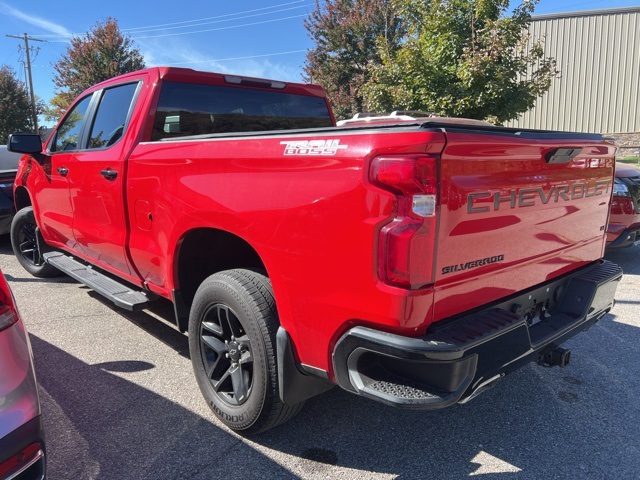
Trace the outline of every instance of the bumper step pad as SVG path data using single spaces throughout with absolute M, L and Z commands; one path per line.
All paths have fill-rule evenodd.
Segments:
M 377 380 L 367 386 L 368 389 L 379 392 L 380 394 L 394 398 L 410 400 L 437 400 L 443 397 L 435 394 L 432 387 L 427 391 L 428 386 L 417 382 L 413 382 L 405 378 L 394 375 L 386 371 L 385 377 Z
M 484 310 L 437 324 L 423 337 L 417 338 L 401 336 L 361 326 L 353 327 L 337 341 L 333 355 L 333 362 L 337 383 L 344 389 L 396 407 L 419 409 L 434 409 L 465 401 L 494 384 L 499 378 L 529 362 L 535 361 L 573 336 L 597 323 L 613 306 L 616 287 L 622 275 L 621 267 L 607 261 L 601 261 L 587 267 L 494 304 Z M 544 298 L 554 292 L 561 292 L 561 296 L 553 310 L 534 322 L 515 312 L 513 307 L 524 303 L 521 297 Z
M 96 270 L 92 267 L 78 261 L 72 257 L 59 252 L 50 252 L 43 255 L 46 262 L 105 297 L 120 307 L 131 311 L 146 308 L 154 298 L 153 294 L 133 289 L 127 285 L 120 282 L 107 275 Z

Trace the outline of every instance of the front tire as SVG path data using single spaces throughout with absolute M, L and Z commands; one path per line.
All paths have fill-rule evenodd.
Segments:
M 60 276 L 61 272 L 54 267 L 44 262 L 38 246 L 37 237 L 37 226 L 32 207 L 28 206 L 18 211 L 12 221 L 10 235 L 12 248 L 18 261 L 25 270 L 35 277 L 44 278 L 48 278 Z
M 294 416 L 302 408 L 302 403 L 292 406 L 284 405 L 279 396 L 276 357 L 276 334 L 278 326 L 278 318 L 270 282 L 267 277 L 254 271 L 237 269 L 220 272 L 210 276 L 198 288 L 191 309 L 189 323 L 189 348 L 195 375 L 201 391 L 210 407 L 218 418 L 231 429 L 244 434 L 254 434 L 270 429 Z

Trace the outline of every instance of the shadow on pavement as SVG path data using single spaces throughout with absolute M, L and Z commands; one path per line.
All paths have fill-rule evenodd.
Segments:
M 128 311 L 118 307 L 101 295 L 91 290 L 87 290 L 89 296 L 96 300 L 101 302 L 143 330 L 171 348 L 183 357 L 188 359 L 190 358 L 188 344 L 188 340 L 186 334 L 180 333 L 174 323 L 174 316 L 172 304 L 167 300 L 161 298 L 153 302 L 147 310 L 133 311 Z
M 238 438 L 199 416 L 161 396 L 113 374 L 108 371 L 138 371 L 154 367 L 147 362 L 118 362 L 110 364 L 89 365 L 33 335 L 31 339 L 42 400 L 48 455 L 48 478 L 81 480 L 88 479 L 133 479 L 137 480 L 166 479 L 254 478 L 295 478 L 292 474 Z
M 73 279 L 65 275 L 57 277 L 49 278 L 39 278 L 33 277 L 29 274 L 25 272 L 26 277 L 16 277 L 10 274 L 3 274 L 9 281 L 17 283 L 59 283 L 68 284 L 79 283 Z

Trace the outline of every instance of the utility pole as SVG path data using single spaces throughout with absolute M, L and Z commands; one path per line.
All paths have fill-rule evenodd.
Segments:
M 33 86 L 31 64 L 29 44 L 29 40 L 34 41 L 44 42 L 44 40 L 36 39 L 38 38 L 29 37 L 26 32 L 23 36 L 9 35 L 5 35 L 8 37 L 20 39 L 24 41 L 26 54 L 26 64 L 28 75 L 28 85 L 30 94 L 33 120 L 33 124 L 35 129 L 35 133 L 39 133 L 38 130 L 38 123 L 34 91 Z

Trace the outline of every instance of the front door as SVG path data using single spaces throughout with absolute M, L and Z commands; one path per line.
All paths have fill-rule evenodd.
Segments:
M 46 238 L 54 245 L 65 246 L 69 248 L 74 248 L 75 242 L 72 226 L 73 222 L 73 211 L 69 195 L 69 175 L 78 150 L 81 146 L 81 139 L 92 95 L 88 95 L 77 103 L 69 112 L 59 126 L 45 153 L 42 165 L 46 175 L 42 177 L 37 177 L 36 181 L 43 184 L 34 186 L 33 191 L 38 193 L 35 204 L 38 208 L 36 212 L 38 223 Z

